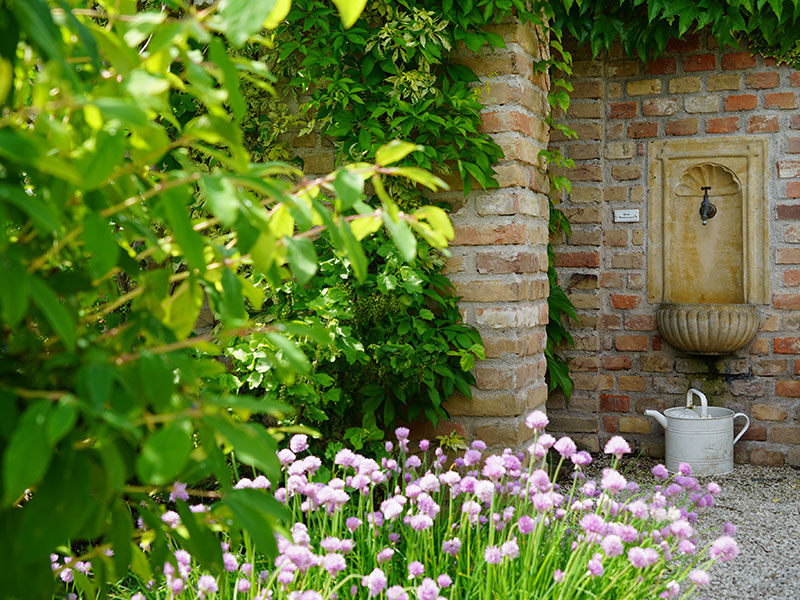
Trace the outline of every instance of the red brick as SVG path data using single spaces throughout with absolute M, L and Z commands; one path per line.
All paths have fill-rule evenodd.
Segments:
M 794 154 L 800 153 L 800 137 L 794 137 L 792 138 L 788 138 L 787 143 L 787 153 Z
M 764 98 L 764 106 L 768 108 L 773 107 L 784 109 L 792 109 L 797 108 L 797 95 L 793 92 L 783 92 L 777 93 L 766 94 Z
M 705 71 L 714 70 L 716 66 L 716 60 L 714 54 L 702 54 L 698 55 L 688 56 L 683 57 L 684 69 L 687 72 Z
M 796 375 L 800 375 L 800 357 L 799 359 L 795 359 L 794 366 L 794 374 Z
M 665 74 L 672 74 L 676 73 L 677 67 L 677 58 L 663 57 L 648 62 L 645 69 L 645 73 L 650 75 Z
M 674 38 L 669 41 L 667 45 L 667 52 L 677 54 L 698 50 L 700 45 L 699 36 L 695 34 L 687 35 L 682 39 L 676 39 Z
M 619 395 L 601 394 L 600 399 L 599 410 L 602 412 L 628 412 L 630 409 L 630 397 Z
M 452 245 L 483 245 L 506 244 L 524 244 L 527 240 L 527 230 L 525 224 L 513 223 L 504 225 L 468 226 L 459 226 L 455 227 L 455 237 Z
M 777 205 L 777 215 L 779 219 L 785 219 L 796 220 L 800 219 L 800 205 Z
M 747 126 L 747 133 L 778 132 L 780 129 L 777 116 L 754 116 L 749 118 Z
M 570 95 L 573 98 L 602 98 L 603 94 L 603 84 L 598 81 L 588 81 L 582 82 L 575 83 L 573 91 Z
M 776 254 L 776 264 L 800 264 L 800 248 L 778 248 Z
M 739 124 L 739 118 L 735 116 L 730 116 L 732 117 L 712 118 L 708 119 L 706 123 L 706 133 L 716 134 L 717 133 L 731 133 L 737 131 Z
M 612 371 L 627 370 L 632 367 L 632 359 L 628 356 L 606 356 L 603 360 L 603 365 L 604 369 Z
M 742 94 L 738 95 L 730 95 L 726 97 L 725 104 L 725 110 L 731 112 L 729 111 L 751 110 L 756 108 L 758 103 L 757 95 L 749 94 Z
M 629 125 L 627 133 L 628 137 L 637 139 L 640 138 L 656 137 L 658 134 L 658 124 L 655 122 L 636 122 Z
M 800 398 L 800 380 L 778 380 L 776 383 L 776 395 L 783 397 Z
M 780 77 L 778 72 L 762 72 L 760 73 L 751 73 L 746 75 L 746 83 L 747 87 L 757 89 L 765 89 L 777 87 L 780 83 Z
M 648 351 L 650 338 L 648 336 L 636 335 L 620 335 L 615 337 L 614 344 L 616 349 L 620 351 L 625 351 L 644 352 Z
M 606 330 L 617 330 L 622 329 L 622 318 L 618 315 L 601 315 L 598 320 L 598 328 Z
M 793 294 L 774 294 L 774 306 L 779 309 L 800 310 L 800 293 Z
M 651 315 L 630 315 L 625 318 L 625 329 L 632 331 L 652 331 L 656 329 L 656 323 L 655 316 Z
M 633 118 L 637 116 L 638 112 L 638 102 L 619 102 L 617 103 L 611 103 L 609 107 L 609 112 L 608 117 L 612 119 L 616 119 Z
M 654 351 L 658 351 L 662 350 L 663 344 L 663 339 L 662 337 L 658 335 L 654 335 L 652 339 L 652 350 Z
M 750 453 L 750 461 L 753 465 L 774 467 L 783 466 L 785 459 L 783 452 L 777 451 L 773 451 L 762 448 L 755 448 Z
M 790 83 L 792 87 L 796 87 L 800 86 L 800 72 L 796 71 L 790 74 Z
M 800 177 L 800 161 L 794 160 L 782 160 L 777 162 L 778 172 L 778 177 L 783 179 Z
M 611 294 L 610 299 L 612 307 L 616 309 L 632 309 L 637 307 L 641 302 L 641 297 L 635 295 L 615 294 Z
M 800 182 L 788 182 L 786 188 L 786 194 L 787 198 L 800 198 Z
M 797 114 L 792 116 L 790 123 L 790 128 L 793 129 L 800 129 L 800 114 Z
M 800 270 L 788 270 L 783 273 L 783 280 L 784 286 L 789 287 L 795 287 L 800 286 Z
M 599 252 L 572 252 L 560 253 L 556 252 L 554 263 L 556 267 L 577 267 L 594 268 L 599 267 Z
M 604 416 L 603 419 L 604 426 L 604 430 L 608 433 L 617 433 L 617 417 L 613 416 Z
M 723 56 L 722 61 L 722 70 L 738 70 L 747 69 L 755 66 L 756 62 L 755 56 L 748 52 L 738 52 L 734 53 L 730 53 Z
M 698 128 L 698 118 L 687 118 L 685 119 L 674 120 L 667 123 L 665 131 L 667 135 L 673 135 L 680 136 L 697 134 Z
M 800 354 L 800 337 L 787 337 L 783 338 L 775 338 L 773 341 L 773 345 L 774 353 L 779 354 Z
M 529 273 L 542 272 L 547 270 L 547 256 L 542 252 L 519 252 L 509 255 L 493 252 L 483 252 L 476 255 L 476 268 L 479 273 L 490 273 L 494 274 L 507 273 Z
M 642 111 L 644 116 L 666 116 L 674 114 L 678 111 L 678 103 L 676 99 L 664 98 L 656 98 L 644 102 Z

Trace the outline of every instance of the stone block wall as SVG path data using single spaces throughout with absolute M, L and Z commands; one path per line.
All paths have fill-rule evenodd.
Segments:
M 562 351 L 568 358 L 576 389 L 568 405 L 560 394 L 551 396 L 547 404 L 553 433 L 568 433 L 589 449 L 598 450 L 604 439 L 620 432 L 648 454 L 663 457 L 663 433 L 659 425 L 642 414 L 648 408 L 660 410 L 683 403 L 691 385 L 704 391 L 713 402 L 749 414 L 753 424 L 735 449 L 736 461 L 767 465 L 800 464 L 800 147 L 800 72 L 741 50 L 720 50 L 712 40 L 696 36 L 670 43 L 667 54 L 646 64 L 624 58 L 618 49 L 594 61 L 586 49 L 575 49 L 572 106 L 559 120 L 579 133 L 576 141 L 554 130 L 551 145 L 575 161 L 575 168 L 561 173 L 573 181 L 572 193 L 564 194 L 562 206 L 573 226 L 569 239 L 558 240 L 556 259 L 561 282 L 578 310 L 579 320 L 571 325 L 576 347 Z M 732 356 L 704 360 L 678 352 L 658 335 L 655 318 L 657 305 L 647 302 L 647 251 L 648 141 L 659 139 L 694 138 L 744 134 L 763 136 L 769 140 L 769 179 L 770 250 L 769 259 L 771 304 L 759 307 L 762 327 L 752 344 Z M 639 223 L 613 223 L 613 209 L 639 209 Z

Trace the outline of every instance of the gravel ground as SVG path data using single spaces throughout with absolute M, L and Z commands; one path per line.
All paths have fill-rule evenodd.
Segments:
M 718 563 L 711 568 L 712 583 L 696 598 L 711 600 L 800 600 L 800 470 L 790 467 L 760 467 L 749 465 L 736 465 L 734 472 L 723 476 L 699 478 L 701 482 L 716 481 L 723 488 L 715 507 L 701 510 L 697 525 L 698 530 L 706 532 L 706 540 L 710 541 L 722 533 L 722 524 L 729 521 L 737 527 L 736 539 L 741 553 L 735 560 L 725 563 Z M 628 479 L 644 485 L 654 480 L 649 470 L 658 462 L 648 459 L 625 459 L 620 468 Z M 598 471 L 607 464 L 603 457 L 591 465 Z

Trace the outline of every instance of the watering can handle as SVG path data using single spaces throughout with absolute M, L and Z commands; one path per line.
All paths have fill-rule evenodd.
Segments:
M 699 396 L 701 401 L 701 417 L 706 418 L 708 413 L 708 409 L 707 400 L 706 396 L 698 390 L 694 388 L 690 388 L 687 393 L 686 402 L 686 408 L 693 408 L 693 403 L 692 396 L 695 395 Z
M 750 420 L 748 416 L 743 413 L 735 413 L 733 416 L 734 421 L 738 417 L 743 417 L 746 419 L 746 423 L 744 427 L 733 440 L 734 445 L 743 435 L 748 429 L 750 425 Z

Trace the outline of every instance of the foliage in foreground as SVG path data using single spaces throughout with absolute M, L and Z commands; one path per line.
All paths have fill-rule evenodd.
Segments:
M 397 429 L 396 453 L 377 462 L 344 448 L 329 467 L 307 451 L 306 435 L 297 435 L 279 454 L 284 478 L 275 494 L 292 514 L 291 529 L 278 536 L 279 557 L 267 562 L 247 543 L 224 540 L 225 573 L 213 576 L 194 558 L 179 549 L 164 565 L 164 575 L 151 583 L 130 580 L 115 592 L 125 598 L 219 598 L 311 600 L 346 598 L 401 600 L 577 599 L 652 600 L 658 598 L 689 598 L 710 581 L 707 569 L 716 561 L 730 560 L 739 553 L 730 524 L 723 534 L 702 548 L 695 525 L 698 510 L 712 506 L 720 488 L 713 481 L 702 488 L 686 464 L 672 477 L 661 464 L 653 469 L 657 485 L 641 488 L 618 472 L 621 457 L 631 449 L 621 437 L 611 438 L 605 450 L 614 457 L 599 481 L 587 480 L 582 472 L 592 459 L 567 437 L 557 440 L 542 431 L 548 419 L 535 411 L 526 421 L 536 431 L 528 467 L 508 449 L 499 455 L 484 455 L 480 441 L 453 462 L 439 448 L 432 454 L 413 454 L 406 429 Z M 269 495 L 270 481 L 258 477 L 241 479 L 236 485 L 255 495 Z M 187 504 L 194 501 L 178 483 L 172 498 L 185 515 Z M 179 535 L 183 528 L 179 514 L 170 509 L 161 516 Z M 76 566 L 54 557 L 61 578 L 69 580 Z M 200 515 L 213 514 L 213 505 L 196 504 L 191 508 Z M 548 450 L 555 468 L 546 465 Z M 429 443 L 422 440 L 419 448 L 426 452 Z
M 426 206 L 406 215 L 384 189 L 383 178 L 402 175 L 435 190 L 442 182 L 422 170 L 392 167 L 418 147 L 401 141 L 387 144 L 375 154 L 377 165 L 360 163 L 311 181 L 287 164 L 252 162 L 243 142 L 241 80 L 267 86 L 271 77 L 261 62 L 230 56 L 225 47 L 267 43 L 260 33 L 284 17 L 289 3 L 224 0 L 202 10 L 170 0 L 171 11 L 138 11 L 134 1 L 59 2 L 3 0 L 0 20 L 5 36 L 0 47 L 0 160 L 0 269 L 8 279 L 0 289 L 0 453 L 3 457 L 0 484 L 0 560 L 7 568 L 1 591 L 9 598 L 48 598 L 54 584 L 48 555 L 57 547 L 72 548 L 96 575 L 91 582 L 79 573 L 75 577 L 87 597 L 105 594 L 107 584 L 131 570 L 146 580 L 170 551 L 155 493 L 179 477 L 202 493 L 213 482 L 215 528 L 239 540 L 244 529 L 262 553 L 275 552 L 272 524 L 287 512 L 273 498 L 234 488 L 231 464 L 257 468 L 274 481 L 279 473 L 274 432 L 247 421 L 256 413 L 281 416 L 284 407 L 266 399 L 232 395 L 214 382 L 226 369 L 218 358 L 230 337 L 257 330 L 272 344 L 263 360 L 288 381 L 309 371 L 309 361 L 287 336 L 300 335 L 327 344 L 327 332 L 304 323 L 274 321 L 257 327 L 247 313 L 262 304 L 264 288 L 279 288 L 288 278 L 307 283 L 318 271 L 314 240 L 324 234 L 337 255 L 348 261 L 357 280 L 365 278 L 367 262 L 360 242 L 384 227 L 405 262 L 415 259 L 417 234 L 434 247 L 444 247 L 453 230 L 444 211 Z M 183 545 L 212 569 L 222 570 L 222 553 L 206 520 L 183 507 L 179 510 L 185 529 L 168 541 Z M 220 326 L 206 335 L 191 334 L 205 301 L 213 309 Z M 358 16 L 358 3 L 335 1 L 349 25 Z M 177 97 L 195 104 L 197 115 L 185 121 Z M 367 181 L 379 195 L 377 207 L 364 203 Z M 133 516 L 148 524 L 148 532 L 133 529 Z

